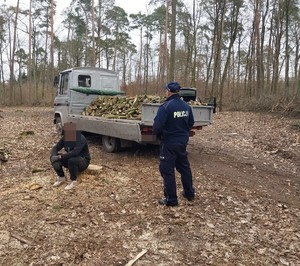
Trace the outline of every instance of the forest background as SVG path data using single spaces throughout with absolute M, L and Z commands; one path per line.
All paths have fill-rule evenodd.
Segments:
M 54 21 L 58 18 L 56 0 L 28 0 L 28 8 L 20 7 L 19 0 L 15 6 L 1 5 L 0 10 L 0 105 L 51 105 L 55 94 L 53 83 L 54 77 L 63 69 L 79 66 L 94 66 L 119 71 L 122 89 L 129 95 L 144 94 L 163 94 L 162 85 L 171 80 L 177 80 L 183 87 L 196 87 L 200 98 L 216 97 L 219 111 L 224 109 L 280 111 L 300 114 L 300 0 L 294 0 L 164 0 L 148 0 L 149 9 L 144 13 L 128 14 L 112 0 L 71 0 L 70 6 L 64 10 L 62 22 L 65 31 L 57 33 L 54 29 Z

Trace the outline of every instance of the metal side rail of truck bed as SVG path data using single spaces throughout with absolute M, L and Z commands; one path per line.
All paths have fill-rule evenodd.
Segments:
M 194 127 L 199 127 L 206 126 L 211 124 L 213 119 L 213 111 L 214 107 L 212 106 L 198 105 L 191 105 L 194 117 L 195 122 Z M 154 117 L 155 117 L 160 104 L 143 104 L 142 107 L 142 123 L 145 125 L 152 126 L 154 121 Z
M 121 139 L 132 141 L 139 143 L 143 143 L 145 141 L 142 137 L 141 128 L 141 120 L 115 119 L 111 119 L 100 117 L 94 116 L 78 115 L 74 115 L 70 114 L 68 119 L 72 122 L 76 123 L 76 129 L 83 131 L 116 138 Z

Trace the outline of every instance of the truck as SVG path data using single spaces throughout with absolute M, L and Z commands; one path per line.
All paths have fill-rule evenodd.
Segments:
M 159 139 L 153 134 L 152 129 L 154 118 L 161 103 L 148 103 L 142 104 L 141 111 L 141 119 L 128 119 L 108 118 L 84 114 L 85 108 L 100 95 L 104 97 L 108 96 L 123 97 L 128 97 L 120 90 L 120 85 L 119 74 L 114 71 L 102 68 L 92 67 L 75 67 L 61 71 L 55 78 L 54 83 L 56 90 L 56 96 L 54 100 L 54 122 L 57 132 L 61 135 L 64 124 L 69 122 L 76 123 L 76 129 L 80 131 L 96 134 L 101 136 L 103 149 L 110 153 L 119 151 L 121 148 L 131 146 L 136 143 L 144 145 L 150 144 L 159 145 Z M 212 122 L 213 111 L 214 107 L 205 105 L 192 105 L 192 109 L 195 120 L 195 124 L 190 133 L 191 136 L 195 134 L 195 130 L 211 124 Z M 194 88 L 191 92 L 193 100 L 196 97 Z M 184 95 L 188 95 L 188 89 L 184 89 Z M 192 97 L 187 97 L 189 101 Z

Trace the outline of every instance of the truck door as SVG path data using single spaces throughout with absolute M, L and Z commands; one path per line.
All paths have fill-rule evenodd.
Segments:
M 66 71 L 68 72 L 63 72 L 60 74 L 59 81 L 57 89 L 57 94 L 54 100 L 54 105 L 55 119 L 58 120 L 59 118 L 61 125 L 62 125 L 67 122 L 68 122 L 67 119 L 69 111 L 70 101 L 70 92 L 69 88 L 70 84 L 70 77 L 71 71 Z
M 68 94 L 69 83 L 70 77 L 70 72 L 65 72 L 61 73 L 59 86 L 59 90 L 58 94 L 62 96 Z

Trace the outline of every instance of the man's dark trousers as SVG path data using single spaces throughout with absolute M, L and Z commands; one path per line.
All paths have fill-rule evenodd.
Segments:
M 69 169 L 70 174 L 70 178 L 73 182 L 74 181 L 77 179 L 78 173 L 83 171 L 87 168 L 89 164 L 89 160 L 79 156 L 75 157 L 72 157 L 68 159 L 63 159 L 60 161 L 59 161 L 52 163 L 54 169 L 59 177 L 64 177 L 65 175 L 62 167 L 64 166 L 65 167 Z

